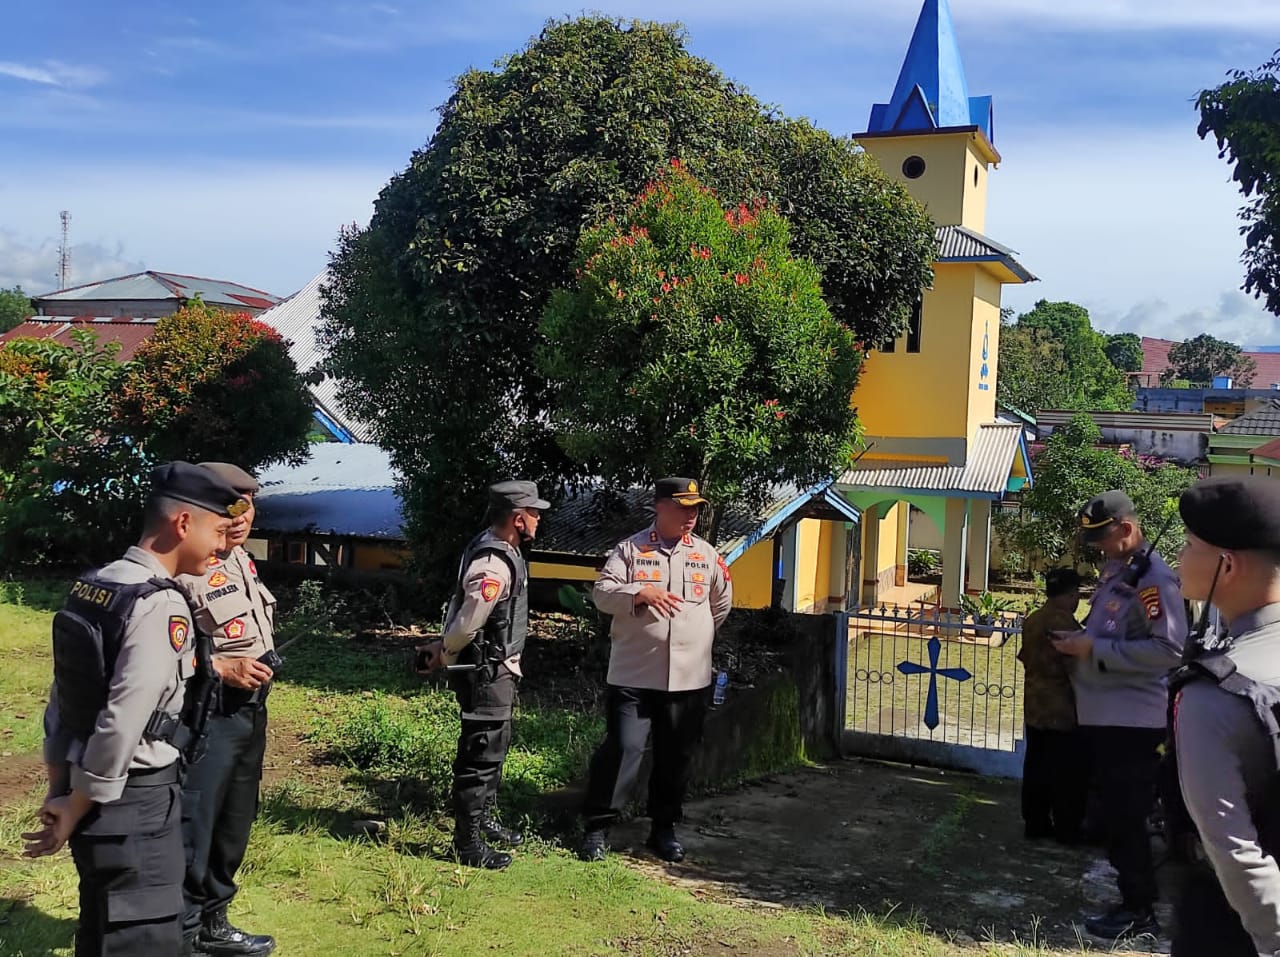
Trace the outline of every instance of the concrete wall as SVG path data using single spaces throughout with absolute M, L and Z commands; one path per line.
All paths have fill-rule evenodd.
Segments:
M 1204 461 L 1209 445 L 1209 434 L 1200 432 L 1106 427 L 1101 427 L 1103 442 L 1109 445 L 1128 445 L 1139 454 L 1157 456 L 1184 465 L 1192 465 Z M 1055 427 L 1042 424 L 1039 428 L 1042 440 L 1051 435 Z

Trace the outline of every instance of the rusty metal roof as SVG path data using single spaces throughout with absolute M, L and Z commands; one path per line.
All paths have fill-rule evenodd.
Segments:
M 1213 415 L 1206 413 L 1172 413 L 1129 411 L 1118 412 L 1106 411 L 1040 410 L 1036 412 L 1037 425 L 1064 426 L 1076 415 L 1088 415 L 1100 428 L 1147 429 L 1164 432 L 1186 431 L 1207 433 L 1213 431 Z
M 940 493 L 956 493 L 963 496 L 996 498 L 1005 494 L 1016 456 L 1024 449 L 1022 424 L 1001 422 L 980 425 L 968 451 L 966 463 L 962 466 L 899 461 L 866 460 L 843 474 L 835 483 L 840 490 L 882 489 Z
M 232 282 L 180 274 L 147 271 L 62 289 L 32 297 L 38 308 L 47 315 L 53 309 L 65 308 L 62 304 L 88 301 L 137 300 L 188 300 L 198 296 L 206 303 L 257 312 L 278 303 L 281 299 L 273 294 Z
M 72 332 L 78 329 L 84 329 L 96 334 L 100 346 L 113 341 L 120 343 L 121 349 L 116 359 L 123 362 L 131 359 L 137 349 L 155 330 L 156 319 L 138 319 L 82 316 L 70 317 L 45 317 L 35 316 L 0 336 L 0 343 L 23 337 L 43 339 L 51 338 L 65 345 L 72 345 Z

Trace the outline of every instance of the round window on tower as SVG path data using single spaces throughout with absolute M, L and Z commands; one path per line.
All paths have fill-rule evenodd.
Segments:
M 916 179 L 923 175 L 926 168 L 926 164 L 923 158 L 917 155 L 909 156 L 903 163 L 902 168 L 903 175 L 909 179 Z

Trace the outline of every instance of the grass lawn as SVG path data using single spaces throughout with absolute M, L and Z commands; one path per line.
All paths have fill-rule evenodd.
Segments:
M 949 943 L 905 919 L 827 914 L 814 909 L 749 907 L 665 880 L 618 854 L 598 866 L 581 864 L 560 844 L 565 837 L 536 813 L 538 795 L 577 778 L 601 728 L 598 716 L 530 700 L 517 719 L 517 744 L 504 786 L 507 819 L 522 818 L 543 834 L 518 852 L 510 871 L 493 874 L 462 869 L 440 856 L 450 837 L 443 797 L 456 722 L 447 694 L 410 676 L 400 652 L 345 638 L 321 598 L 311 593 L 284 617 L 302 640 L 287 652 L 286 672 L 272 696 L 272 738 L 262 811 L 252 839 L 232 917 L 254 930 L 274 933 L 284 956 L 544 954 L 834 954 L 929 955 L 1050 953 L 1011 945 Z M 42 788 L 34 783 L 0 800 L 0 955 L 70 954 L 76 907 L 76 876 L 68 854 L 33 862 L 20 858 L 20 832 L 30 826 Z M 0 596 L 0 727 L 7 758 L 29 762 L 38 751 L 40 715 L 50 676 L 48 631 L 58 586 L 7 584 Z M 351 822 L 369 816 L 387 822 L 377 839 L 361 836 Z

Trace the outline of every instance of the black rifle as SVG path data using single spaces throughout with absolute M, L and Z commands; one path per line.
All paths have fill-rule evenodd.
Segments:
M 181 749 L 187 766 L 191 766 L 203 757 L 207 749 L 208 726 L 210 718 L 217 707 L 221 681 L 213 666 L 213 650 L 212 637 L 196 630 L 195 653 L 197 669 L 187 688 L 181 720 L 186 730 L 186 741 Z

